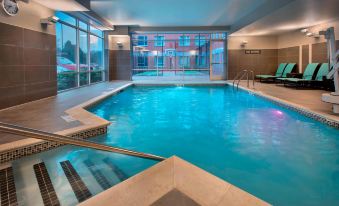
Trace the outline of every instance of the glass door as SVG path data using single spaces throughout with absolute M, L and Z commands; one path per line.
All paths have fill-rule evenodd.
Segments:
M 225 41 L 221 40 L 211 40 L 210 45 L 210 80 L 224 80 L 225 78 L 225 55 L 224 51 L 225 45 Z

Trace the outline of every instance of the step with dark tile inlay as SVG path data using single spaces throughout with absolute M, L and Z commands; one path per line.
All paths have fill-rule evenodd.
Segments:
M 99 169 L 91 160 L 88 159 L 84 161 L 84 164 L 87 166 L 91 173 L 94 177 L 98 183 L 102 188 L 104 191 L 112 186 L 110 182 L 108 180 Z
M 13 168 L 12 167 L 8 167 L 0 170 L 0 196 L 1 206 L 14 206 L 18 205 L 16 193 L 16 189 L 14 181 L 13 170 Z
M 121 182 L 129 178 L 129 176 L 115 164 L 108 158 L 106 158 L 102 161 L 104 162 L 110 167 L 113 172 L 114 172 Z
M 80 177 L 78 173 L 76 172 L 74 168 L 68 160 L 66 161 L 60 162 L 62 168 L 73 190 L 78 201 L 81 202 L 91 197 L 92 195 L 91 193 Z
M 60 204 L 59 200 L 57 196 L 51 180 L 47 170 L 46 166 L 44 162 L 43 162 L 33 165 L 33 167 L 38 184 L 43 201 L 44 205 L 47 206 L 59 206 Z

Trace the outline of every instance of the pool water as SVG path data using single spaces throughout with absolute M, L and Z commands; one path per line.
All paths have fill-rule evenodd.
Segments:
M 142 87 L 133 86 L 114 96 L 110 97 L 88 110 L 112 122 L 106 135 L 94 138 L 90 140 L 106 144 L 168 157 L 176 155 L 274 205 L 339 205 L 339 130 L 326 125 L 287 109 L 242 90 L 235 91 L 229 86 Z M 70 146 L 66 146 L 21 159 L 14 164 L 16 187 L 21 189 L 20 195 L 24 201 L 31 201 L 29 205 L 39 205 L 41 200 L 27 200 L 29 193 L 38 187 L 32 183 L 33 172 L 27 172 L 34 162 L 44 161 L 51 176 L 52 182 L 63 205 L 76 205 L 76 200 L 60 166 L 59 161 L 70 160 L 92 193 L 97 194 L 103 190 L 97 183 L 84 163 L 89 160 L 95 163 L 97 170 L 102 172 L 106 177 L 110 177 L 111 186 L 120 182 L 107 166 L 107 160 L 111 161 L 117 166 L 129 177 L 157 163 L 153 161 Z

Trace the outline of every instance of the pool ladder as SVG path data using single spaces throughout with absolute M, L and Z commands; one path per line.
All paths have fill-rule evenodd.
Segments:
M 245 70 L 247 69 L 243 70 L 239 72 L 238 72 L 233 81 L 233 88 L 235 88 L 235 84 L 237 80 L 237 82 L 236 87 L 238 91 L 239 85 L 241 80 L 246 77 L 247 82 L 247 86 L 249 89 L 250 85 L 250 77 L 252 81 L 252 86 L 254 90 L 255 85 L 254 72 L 253 70 Z

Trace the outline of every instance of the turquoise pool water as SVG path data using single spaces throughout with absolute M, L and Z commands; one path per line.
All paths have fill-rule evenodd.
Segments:
M 90 140 L 111 145 L 167 157 L 176 155 L 245 190 L 275 205 L 339 205 L 339 130 L 328 126 L 287 109 L 278 106 L 268 101 L 241 90 L 237 92 L 228 86 L 176 87 L 130 87 L 120 93 L 105 100 L 88 110 L 106 119 L 113 123 L 109 126 L 107 135 L 97 137 Z M 16 185 L 19 190 L 18 196 L 28 205 L 38 205 L 42 204 L 40 194 L 32 193 L 37 187 L 31 167 L 33 163 L 44 161 L 49 172 L 58 197 L 63 205 L 75 205 L 77 202 L 58 162 L 69 159 L 93 195 L 103 191 L 98 184 L 85 163 L 91 161 L 95 163 L 96 169 L 109 179 L 111 186 L 121 181 L 109 166 L 108 161 L 117 166 L 127 178 L 157 163 L 153 161 L 70 146 L 66 146 L 15 161 L 14 168 Z

